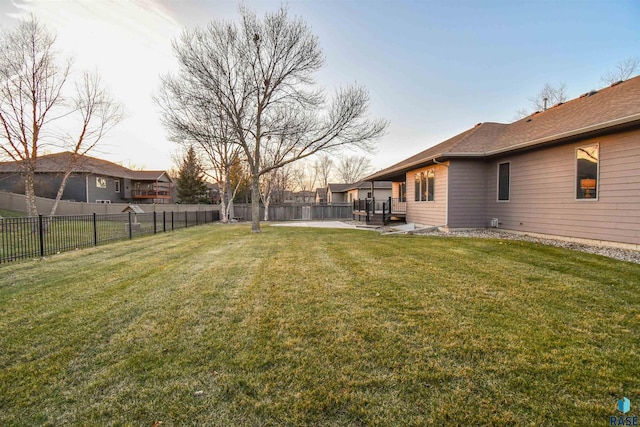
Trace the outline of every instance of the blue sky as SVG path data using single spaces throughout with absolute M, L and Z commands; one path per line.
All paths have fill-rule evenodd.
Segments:
M 640 55 L 640 1 L 381 1 L 289 0 L 289 14 L 301 16 L 318 36 L 326 57 L 326 66 L 318 75 L 318 82 L 330 91 L 342 84 L 358 83 L 366 86 L 370 94 L 372 115 L 387 118 L 391 125 L 372 158 L 375 169 L 386 167 L 463 131 L 482 121 L 509 122 L 547 82 L 554 84 L 566 83 L 570 99 L 603 86 L 600 77 L 622 60 Z M 166 140 L 151 94 L 158 88 L 160 74 L 171 70 L 175 65 L 170 48 L 171 40 L 185 27 L 204 25 L 213 19 L 235 20 L 239 2 L 229 1 L 148 0 L 120 1 L 15 0 L 0 3 L 0 25 L 5 28 L 15 25 L 16 19 L 31 12 L 58 33 L 61 51 L 74 55 L 79 68 L 97 69 L 116 97 L 128 110 L 128 118 L 113 131 L 96 154 L 109 160 L 155 169 L 172 167 L 171 155 L 177 148 Z M 281 1 L 264 0 L 243 2 L 260 13 L 280 7 Z

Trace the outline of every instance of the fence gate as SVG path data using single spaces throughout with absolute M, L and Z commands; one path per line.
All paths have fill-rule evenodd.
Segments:
M 311 206 L 302 206 L 302 220 L 311 220 Z

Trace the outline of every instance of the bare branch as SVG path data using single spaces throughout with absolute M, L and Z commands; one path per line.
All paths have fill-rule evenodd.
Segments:
M 612 71 L 610 71 L 601 77 L 602 82 L 609 85 L 617 82 L 626 80 L 632 76 L 640 71 L 640 57 L 631 57 L 617 63 Z

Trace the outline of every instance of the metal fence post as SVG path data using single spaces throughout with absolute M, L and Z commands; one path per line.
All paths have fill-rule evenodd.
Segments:
M 185 228 L 188 228 L 188 211 L 183 212 L 185 213 Z
M 385 225 L 386 221 L 386 204 L 387 203 L 383 202 L 382 209 L 382 215 L 383 225 Z
M 172 211 L 171 214 L 171 229 L 173 232 L 174 228 L 174 211 Z
M 96 213 L 94 211 L 93 216 L 93 226 L 94 242 L 94 246 L 97 246 L 98 242 L 97 223 Z
M 43 220 L 43 216 L 40 214 L 38 217 L 39 230 L 39 234 L 40 252 L 41 257 L 44 257 L 44 251 L 45 253 L 44 246 L 44 237 Z
M 166 211 L 163 211 L 163 232 L 166 232 Z
M 157 224 L 156 217 L 156 213 L 154 210 L 153 215 L 153 231 L 155 235 L 157 232 Z
M 128 214 L 128 220 L 129 228 L 128 226 L 129 232 L 129 239 L 132 239 L 132 226 L 131 215 L 131 211 L 129 211 Z

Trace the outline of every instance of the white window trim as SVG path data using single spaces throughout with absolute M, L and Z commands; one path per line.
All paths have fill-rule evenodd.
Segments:
M 498 162 L 496 170 L 496 182 L 497 186 L 496 191 L 496 201 L 499 203 L 506 203 L 510 202 L 511 187 L 511 183 L 512 179 L 511 178 L 512 172 L 511 161 L 507 161 L 503 162 Z M 508 181 L 509 187 L 508 197 L 506 200 L 502 200 L 498 197 L 500 197 L 500 165 L 509 163 L 509 183 Z
M 430 168 L 425 171 L 426 181 L 425 181 L 427 188 L 426 195 L 427 199 L 424 201 L 431 202 L 435 202 L 435 191 L 436 187 L 435 186 L 436 168 Z M 429 172 L 433 172 L 433 177 L 431 178 L 433 181 L 433 187 L 432 200 L 429 200 L 429 194 L 428 190 L 429 186 Z
M 600 184 L 600 163 L 601 159 L 600 150 L 600 143 L 593 143 L 591 144 L 581 145 L 575 147 L 573 160 L 574 164 L 574 173 L 573 177 L 574 195 L 574 200 L 577 202 L 596 202 L 599 200 L 600 192 L 599 188 Z M 596 146 L 598 157 L 597 167 L 596 174 L 596 198 L 578 198 L 577 184 L 578 174 L 578 170 L 577 153 L 579 149 L 591 146 Z
M 121 185 L 120 186 L 120 181 L 119 179 L 115 179 L 115 191 L 116 193 L 120 193 L 120 189 Z
M 107 179 L 104 177 L 100 176 L 96 176 L 96 188 L 100 188 L 103 189 L 107 188 Z M 98 182 L 101 181 L 104 185 Z

